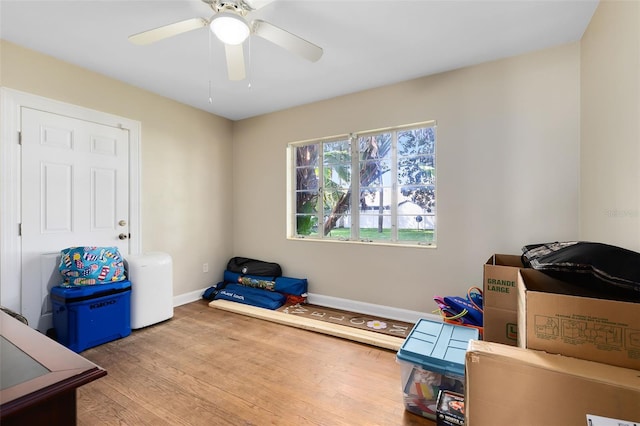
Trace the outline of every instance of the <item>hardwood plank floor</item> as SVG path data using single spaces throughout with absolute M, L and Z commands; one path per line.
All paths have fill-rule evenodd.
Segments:
M 204 300 L 177 307 L 171 320 L 139 330 L 134 330 L 130 336 L 82 352 L 82 356 L 107 369 L 108 375 L 77 390 L 78 425 L 325 425 L 329 426 L 384 425 L 435 425 L 431 421 L 404 411 L 400 381 L 400 367 L 395 360 L 395 352 L 212 308 Z

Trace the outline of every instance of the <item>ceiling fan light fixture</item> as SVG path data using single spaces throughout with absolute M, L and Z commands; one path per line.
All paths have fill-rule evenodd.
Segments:
M 246 40 L 250 33 L 249 27 L 246 21 L 239 15 L 229 12 L 220 12 L 214 16 L 210 24 L 211 31 L 215 34 L 217 38 L 226 44 L 235 45 L 241 44 Z

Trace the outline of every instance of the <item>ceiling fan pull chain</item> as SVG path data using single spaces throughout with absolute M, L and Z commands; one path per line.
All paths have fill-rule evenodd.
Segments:
M 212 57 L 212 34 L 209 30 L 208 41 L 208 46 L 209 52 L 208 63 L 209 73 L 208 71 L 209 80 L 208 84 L 209 96 L 208 98 L 209 104 L 213 104 L 212 93 L 212 82 L 211 75 L 213 74 Z
M 250 38 L 246 41 L 247 45 L 247 61 L 248 63 L 246 69 L 248 84 L 247 88 L 250 89 L 252 88 L 251 81 L 251 75 L 252 77 L 251 68 L 251 38 Z

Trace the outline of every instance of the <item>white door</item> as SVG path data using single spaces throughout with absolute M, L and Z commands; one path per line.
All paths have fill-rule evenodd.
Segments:
M 52 327 L 52 309 L 49 297 L 50 288 L 62 282 L 58 269 L 61 249 L 74 246 L 116 246 L 123 255 L 129 254 L 129 135 L 127 130 L 30 108 L 21 107 L 22 134 L 21 201 L 22 270 L 21 311 L 33 328 L 44 331 Z

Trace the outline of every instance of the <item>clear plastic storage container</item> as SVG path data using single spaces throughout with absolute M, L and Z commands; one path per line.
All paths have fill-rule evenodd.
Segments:
M 405 408 L 411 412 L 435 420 L 438 394 L 440 390 L 447 390 L 464 394 L 465 357 L 469 340 L 479 340 L 479 333 L 477 329 L 425 319 L 420 319 L 416 324 L 397 353 L 397 360 L 401 366 L 401 379 Z

